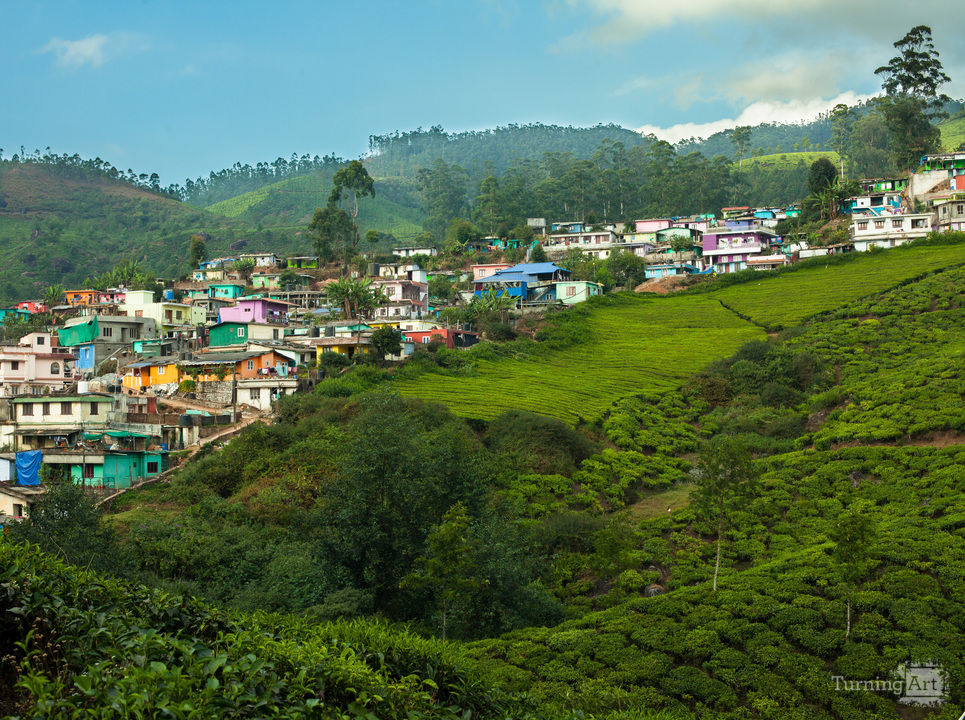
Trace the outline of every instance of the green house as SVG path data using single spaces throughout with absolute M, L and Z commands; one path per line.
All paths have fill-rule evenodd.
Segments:
M 213 283 L 208 286 L 208 296 L 215 298 L 235 299 L 243 295 L 245 287 L 243 284 L 235 283 Z
M 79 485 L 124 489 L 140 480 L 158 475 L 166 469 L 167 454 L 162 451 L 134 450 L 106 451 L 87 454 L 68 464 L 71 481 Z

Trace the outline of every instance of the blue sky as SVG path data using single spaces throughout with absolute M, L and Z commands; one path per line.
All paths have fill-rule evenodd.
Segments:
M 243 162 L 267 161 L 292 152 L 356 157 L 366 152 L 369 135 L 441 124 L 448 130 L 469 130 L 508 124 L 537 122 L 582 125 L 612 122 L 675 140 L 742 124 L 808 118 L 840 101 L 853 102 L 879 91 L 873 69 L 893 56 L 891 44 L 915 24 L 929 24 L 951 83 L 945 90 L 954 97 L 965 97 L 965 56 L 959 0 L 919 0 L 915 3 L 855 0 L 415 0 L 388 2 L 252 2 L 129 0 L 122 2 L 0 2 L 3 36 L 0 46 L 0 146 L 7 157 L 22 146 L 101 157 L 124 169 L 160 173 L 165 185 Z

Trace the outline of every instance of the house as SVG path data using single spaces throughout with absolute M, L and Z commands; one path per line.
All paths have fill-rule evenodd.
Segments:
M 381 289 L 386 298 L 373 312 L 373 318 L 419 318 L 429 310 L 428 299 L 428 284 L 404 279 L 377 279 L 372 281 L 372 287 Z
M 853 196 L 848 201 L 844 210 L 850 214 L 879 215 L 895 213 L 901 210 L 903 203 L 901 191 L 875 191 Z
M 431 329 L 415 331 L 402 331 L 404 337 L 417 345 L 437 342 L 449 349 L 471 347 L 479 342 L 478 334 L 458 329 L 437 327 Z
M 77 357 L 74 370 L 82 374 L 91 374 L 100 364 L 110 357 L 125 350 L 133 350 L 132 341 L 157 339 L 156 322 L 151 318 L 141 318 L 112 315 L 92 315 L 69 320 L 64 328 L 57 331 L 60 346 L 72 348 Z
M 491 251 L 500 251 L 514 249 L 520 249 L 523 243 L 521 240 L 509 238 L 488 237 L 483 239 L 486 240 Z
M 236 384 L 236 398 L 238 403 L 245 404 L 263 411 L 270 411 L 274 403 L 282 396 L 294 394 L 298 388 L 298 380 L 294 378 L 265 377 L 240 380 Z
M 700 271 L 696 266 L 688 263 L 664 262 L 666 263 L 655 263 L 647 265 L 645 272 L 645 279 L 653 279 L 672 276 L 696 274 Z
M 250 341 L 259 340 L 283 340 L 285 328 L 276 324 L 268 323 L 259 323 L 253 322 L 249 323 L 228 321 L 215 324 L 209 328 L 209 347 L 222 347 L 244 345 Z
M 276 254 L 269 252 L 263 252 L 259 253 L 251 253 L 241 254 L 239 260 L 251 259 L 256 268 L 262 268 L 275 267 L 280 265 L 280 259 Z
M 371 353 L 371 333 L 360 332 L 355 337 L 346 337 L 342 336 L 314 338 L 311 343 L 316 348 L 316 361 L 321 364 L 323 353 L 336 353 L 351 358 L 357 353 Z
M 250 351 L 273 351 L 288 359 L 293 367 L 309 365 L 316 355 L 314 348 L 299 344 L 277 340 L 249 340 L 245 347 Z
M 286 263 L 286 267 L 293 270 L 300 269 L 317 269 L 319 266 L 319 256 L 292 256 L 287 258 Z
M 770 247 L 780 244 L 781 238 L 772 232 L 761 228 L 710 228 L 702 234 L 702 253 L 704 267 L 713 267 L 714 271 L 720 273 L 732 273 L 745 269 L 749 258 L 766 254 Z
M 233 352 L 207 352 L 197 353 L 191 358 L 179 362 L 181 376 L 204 382 L 220 380 L 238 380 L 255 378 L 261 376 L 279 376 L 286 377 L 295 366 L 293 361 L 274 350 L 248 350 Z
M 781 252 L 770 255 L 750 257 L 747 260 L 746 267 L 755 270 L 772 270 L 790 264 L 791 261 Z
M 244 295 L 245 285 L 242 283 L 226 282 L 210 283 L 207 288 L 207 295 L 212 298 L 225 299 L 235 299 Z
M 751 209 L 749 206 L 734 206 L 732 207 L 726 207 L 721 209 L 721 213 L 724 220 L 735 218 L 749 213 Z
M 85 432 L 77 444 L 71 447 L 45 450 L 43 456 L 43 464 L 53 467 L 61 467 L 63 474 L 75 484 L 90 488 L 109 489 L 129 488 L 141 480 L 158 475 L 167 468 L 167 450 L 148 449 L 148 435 L 116 430 L 105 430 L 101 432 Z
M 603 294 L 603 286 L 599 283 L 587 281 L 562 281 L 555 283 L 555 299 L 560 302 L 566 305 L 575 304 L 584 301 L 590 297 Z
M 206 320 L 205 309 L 199 306 L 168 301 L 154 302 L 152 291 L 128 291 L 124 302 L 120 307 L 120 311 L 131 317 L 144 318 L 152 318 L 156 323 L 158 335 L 162 337 L 170 335 L 174 333 L 205 324 Z
M 38 332 L 25 335 L 15 344 L 0 344 L 0 394 L 8 397 L 20 394 L 37 394 L 61 390 L 73 381 L 73 362 L 77 359 L 70 348 L 59 347 L 55 336 L 51 333 Z
M 547 223 L 545 218 L 539 217 L 541 218 L 526 218 L 526 225 L 531 228 L 537 236 L 545 235 L 547 230 Z
M 20 321 L 25 322 L 30 319 L 31 313 L 27 310 L 23 310 L 16 307 L 12 307 L 10 308 L 0 308 L 0 323 L 4 322 L 9 317 L 13 317 Z
M 472 282 L 477 282 L 483 278 L 488 277 L 499 271 L 512 267 L 512 263 L 489 263 L 487 264 L 477 264 L 471 265 L 472 277 Z
M 238 259 L 234 257 L 222 257 L 199 262 L 199 269 L 204 270 L 210 269 L 227 268 L 232 266 Z
M 615 232 L 611 230 L 594 231 L 559 234 L 551 234 L 543 244 L 544 250 L 548 256 L 559 256 L 572 249 L 578 249 L 589 254 L 602 258 L 608 257 L 611 251 L 618 243 L 622 244 Z
M 865 251 L 875 248 L 893 248 L 914 240 L 924 238 L 932 231 L 936 216 L 930 213 L 917 213 L 915 214 L 900 214 L 878 217 L 856 216 L 851 222 L 851 237 L 856 251 Z
M 237 301 L 235 306 L 222 308 L 219 312 L 219 322 L 261 323 L 288 324 L 290 304 L 284 301 L 261 298 L 242 298 Z
M 97 303 L 98 291 L 90 289 L 84 290 L 69 290 L 65 291 L 65 297 L 67 304 L 72 306 L 85 305 L 92 305 Z
M 23 310 L 32 314 L 47 312 L 46 304 L 40 301 L 24 300 L 17 303 L 15 307 L 20 310 Z
M 28 516 L 30 507 L 44 495 L 46 489 L 42 486 L 18 485 L 2 482 L 0 486 L 0 525 L 13 521 L 18 521 Z
M 421 255 L 427 255 L 431 257 L 434 257 L 438 255 L 438 251 L 436 248 L 427 246 L 405 246 L 401 247 L 392 248 L 392 254 L 396 256 L 406 258 Z
M 270 273 L 261 272 L 257 273 L 253 273 L 251 277 L 251 284 L 254 289 L 276 289 L 280 288 L 280 273 Z
M 492 275 L 478 280 L 474 282 L 474 295 L 481 296 L 492 288 L 499 294 L 505 294 L 523 302 L 538 302 L 555 299 L 556 282 L 566 281 L 571 272 L 548 261 L 547 263 L 522 263 L 496 272 Z
M 584 222 L 573 221 L 553 222 L 550 227 L 550 233 L 569 233 L 576 234 L 584 232 L 587 226 Z
M 180 372 L 178 368 L 179 357 L 171 355 L 162 355 L 147 359 L 142 359 L 129 364 L 123 368 L 122 384 L 129 392 L 140 391 L 152 386 L 174 384 L 180 382 Z
M 384 279 L 401 279 L 408 280 L 424 284 L 428 282 L 428 273 L 417 264 L 413 263 L 394 263 L 390 264 L 378 263 L 369 263 L 367 275 Z
M 226 298 L 218 298 L 208 297 L 206 294 L 202 297 L 191 298 L 187 304 L 204 310 L 206 323 L 216 323 L 218 319 L 218 315 L 221 308 L 233 306 L 235 302 Z
M 965 185 L 960 192 L 955 192 L 933 199 L 932 203 L 937 217 L 936 228 L 937 232 L 965 231 Z
M 222 282 L 226 280 L 228 274 L 222 266 L 215 267 L 200 268 L 192 272 L 192 279 L 197 282 Z
M 12 416 L 15 426 L 13 444 L 17 450 L 36 450 L 72 446 L 82 432 L 105 430 L 108 424 L 108 415 L 114 404 L 113 396 L 102 393 L 90 393 L 79 395 L 50 396 L 34 397 L 22 396 L 11 399 Z

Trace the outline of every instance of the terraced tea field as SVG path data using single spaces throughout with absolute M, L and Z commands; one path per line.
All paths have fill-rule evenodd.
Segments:
M 928 272 L 965 263 L 965 243 L 952 242 L 943 245 L 907 246 L 863 255 L 846 264 L 825 266 L 817 265 L 774 276 L 762 275 L 761 282 L 750 282 L 732 286 L 710 294 L 738 312 L 767 327 L 790 327 L 817 313 L 829 310 L 854 300 L 883 290 Z
M 468 417 L 491 418 L 509 409 L 525 409 L 573 422 L 597 418 L 617 399 L 653 389 L 670 389 L 714 359 L 731 355 L 742 343 L 765 336 L 763 331 L 723 308 L 712 296 L 629 298 L 623 306 L 596 308 L 588 321 L 588 340 L 579 345 L 522 359 L 479 360 L 472 376 L 453 376 L 431 373 L 396 384 L 402 395 L 445 402 L 455 413 Z

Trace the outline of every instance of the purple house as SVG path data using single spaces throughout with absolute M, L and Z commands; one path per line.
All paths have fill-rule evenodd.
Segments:
M 703 257 L 706 268 L 712 266 L 717 273 L 731 273 L 745 269 L 749 258 L 770 254 L 770 248 L 781 244 L 781 237 L 769 231 L 758 228 L 710 228 L 702 234 Z
M 234 307 L 224 307 L 219 310 L 219 322 L 262 323 L 287 324 L 288 318 L 289 303 L 277 300 L 258 298 L 256 299 L 239 299 Z

